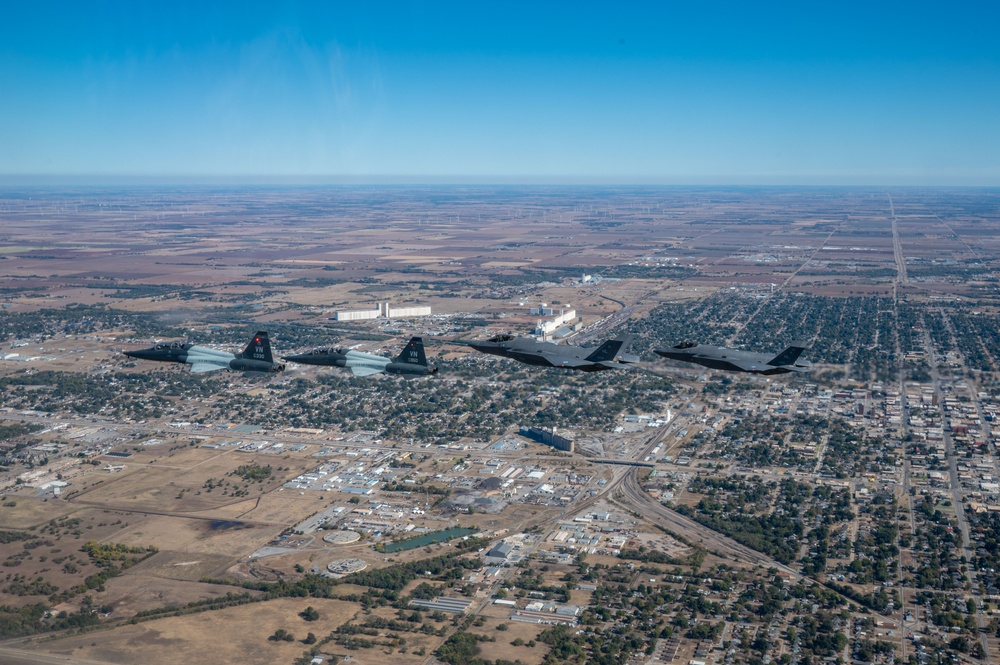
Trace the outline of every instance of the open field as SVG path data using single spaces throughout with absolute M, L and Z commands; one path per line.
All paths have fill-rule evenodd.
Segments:
M 283 599 L 187 616 L 154 620 L 93 634 L 67 638 L 38 646 L 44 652 L 126 665 L 140 661 L 154 665 L 173 665 L 180 662 L 202 665 L 227 661 L 235 653 L 239 653 L 241 662 L 268 665 L 278 662 L 291 662 L 308 648 L 300 642 L 268 641 L 267 637 L 283 627 L 300 640 L 310 631 L 318 635 L 328 633 L 356 613 L 356 605 L 342 601 L 314 599 L 308 601 Z M 320 612 L 320 620 L 305 623 L 298 615 L 309 604 Z

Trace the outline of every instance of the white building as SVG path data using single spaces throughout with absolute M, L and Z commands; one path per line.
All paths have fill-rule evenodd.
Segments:
M 370 310 L 348 311 L 339 311 L 335 313 L 335 320 L 340 321 L 351 321 L 376 319 L 381 317 L 390 318 L 403 318 L 427 316 L 431 315 L 432 311 L 430 306 L 419 306 L 413 307 L 393 308 L 387 303 L 378 303 L 375 309 Z

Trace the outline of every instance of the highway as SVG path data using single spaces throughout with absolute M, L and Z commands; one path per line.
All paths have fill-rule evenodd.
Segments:
M 766 555 L 741 544 L 692 520 L 661 504 L 644 492 L 638 483 L 638 469 L 632 467 L 620 483 L 620 492 L 611 500 L 626 508 L 630 508 L 645 519 L 685 538 L 692 544 L 696 544 L 718 555 L 727 555 L 749 564 L 775 568 L 792 576 L 797 580 L 803 578 L 798 572 Z

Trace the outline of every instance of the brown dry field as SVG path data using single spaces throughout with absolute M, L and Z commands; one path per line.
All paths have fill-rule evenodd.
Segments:
M 200 513 L 237 507 L 237 514 L 249 510 L 258 496 L 269 496 L 288 479 L 315 465 L 317 461 L 288 456 L 269 456 L 262 458 L 230 450 L 223 453 L 202 449 L 191 449 L 178 459 L 156 453 L 155 448 L 166 448 L 164 443 L 152 449 L 147 449 L 124 461 L 126 469 L 112 474 L 96 468 L 89 475 L 96 477 L 100 484 L 73 495 L 73 501 L 118 508 L 127 505 L 130 509 L 185 513 Z M 270 481 L 263 483 L 248 483 L 241 478 L 230 474 L 238 467 L 249 464 L 291 467 L 290 471 L 278 471 Z M 238 497 L 222 494 L 223 489 L 216 488 L 209 492 L 205 486 L 207 479 L 224 480 L 249 490 L 249 496 Z M 255 519 L 263 520 L 258 514 Z
M 251 522 L 218 521 L 209 519 L 195 519 L 157 515 L 142 515 L 134 513 L 126 518 L 128 526 L 114 533 L 113 542 L 130 546 L 153 546 L 163 551 L 182 551 L 196 556 L 203 554 L 236 558 L 247 555 L 268 542 L 281 531 L 282 525 L 256 525 Z
M 291 662 L 310 648 L 300 642 L 269 642 L 267 637 L 282 627 L 301 641 L 309 631 L 321 638 L 355 615 L 358 610 L 355 604 L 338 600 L 314 599 L 279 599 L 220 610 L 154 620 L 52 641 L 46 641 L 27 647 L 44 652 L 120 664 L 171 665 L 186 663 L 193 665 L 214 665 L 218 663 L 245 663 L 253 665 L 269 665 Z M 316 622 L 306 622 L 297 615 L 311 604 L 321 615 Z M 342 648 L 332 647 L 332 653 L 343 653 Z
M 537 639 L 538 634 L 552 626 L 510 620 L 505 617 L 499 618 L 488 616 L 483 626 L 479 627 L 474 626 L 467 629 L 469 633 L 495 638 L 495 642 L 480 642 L 481 656 L 492 660 L 503 659 L 510 661 L 520 660 L 527 665 L 535 665 L 541 662 L 548 651 L 548 646 L 539 642 L 533 648 L 526 645 L 516 646 L 511 644 L 515 639 L 520 638 L 526 643 L 530 640 Z M 506 624 L 507 630 L 501 631 L 496 629 L 499 624 Z
M 15 499 L 15 507 L 0 506 L 0 528 L 26 529 L 81 511 L 81 507 L 53 499 L 46 500 L 33 497 L 17 496 L 11 498 Z
M 8 276 L 25 286 L 44 284 L 50 297 L 27 292 L 13 304 L 29 306 L 51 305 L 51 295 L 70 302 L 106 302 L 107 289 L 95 289 L 85 281 L 98 277 L 150 285 L 175 284 L 211 290 L 220 296 L 259 292 L 260 286 L 233 283 L 244 279 L 289 289 L 289 296 L 271 297 L 265 301 L 320 307 L 355 306 L 379 301 L 382 296 L 366 292 L 352 281 L 378 270 L 382 282 L 408 282 L 408 272 L 392 272 L 393 267 L 421 269 L 423 278 L 463 290 L 462 282 L 496 272 L 514 274 L 524 267 L 585 272 L 593 267 L 615 265 L 654 253 L 682 256 L 699 266 L 703 276 L 726 281 L 717 262 L 729 256 L 792 247 L 801 247 L 797 268 L 816 247 L 878 247 L 891 255 L 891 226 L 885 197 L 862 198 L 847 192 L 838 200 L 811 201 L 809 193 L 800 193 L 801 202 L 781 195 L 724 200 L 679 194 L 652 194 L 670 204 L 641 208 L 612 196 L 588 207 L 578 201 L 598 201 L 592 193 L 570 189 L 564 198 L 523 194 L 506 199 L 462 199 L 433 211 L 416 196 L 401 192 L 375 203 L 353 195 L 350 202 L 323 203 L 323 214 L 310 214 L 326 192 L 294 191 L 245 193 L 224 202 L 196 201 L 198 193 L 187 194 L 193 214 L 182 213 L 158 200 L 135 193 L 119 194 L 120 207 L 47 208 L 41 199 L 22 217 L 11 211 L 0 246 Z M 910 215 L 897 213 L 905 252 L 918 256 L 943 249 L 961 255 L 983 242 L 976 234 L 974 214 L 945 224 L 935 215 L 934 200 L 912 200 Z M 167 311 L 178 304 L 170 299 L 115 300 L 121 307 Z M 442 308 L 454 304 L 403 285 L 384 292 L 385 298 L 430 298 Z M 342 284 L 305 288 L 289 284 L 301 277 L 347 279 Z M 307 218 L 297 212 L 309 207 Z
M 110 603 L 114 609 L 112 617 L 129 617 L 140 611 L 161 608 L 165 606 L 181 606 L 194 601 L 223 596 L 235 589 L 226 586 L 202 583 L 196 580 L 185 580 L 174 578 L 156 569 L 152 575 L 146 573 L 146 564 L 151 564 L 165 553 L 160 553 L 153 558 L 128 571 L 122 576 L 113 578 L 106 583 L 106 592 L 94 595 L 99 604 Z M 186 567 L 184 561 L 177 561 L 170 565 Z
M 639 315 L 685 285 L 716 288 L 733 283 L 775 283 L 786 288 L 833 296 L 888 292 L 888 288 L 852 274 L 857 270 L 894 269 L 892 225 L 885 195 L 840 190 L 835 197 L 826 192 L 706 193 L 658 190 L 610 193 L 567 188 L 563 194 L 528 190 L 500 194 L 485 188 L 476 193 L 429 205 L 420 193 L 387 190 L 374 200 L 361 191 L 293 190 L 244 192 L 213 201 L 196 192 L 107 192 L 101 208 L 81 197 L 72 209 L 59 199 L 37 196 L 20 216 L 13 208 L 0 241 L 0 255 L 6 256 L 0 287 L 44 289 L 4 298 L 12 312 L 76 303 L 106 303 L 122 309 L 193 316 L 248 297 L 257 300 L 257 320 L 324 324 L 334 310 L 372 307 L 376 303 L 429 304 L 442 314 L 489 312 L 519 313 L 518 301 L 570 302 L 589 323 L 609 314 L 614 307 L 603 295 L 636 305 Z M 907 257 L 991 258 L 995 252 L 978 227 L 982 220 L 938 194 L 895 194 L 901 245 Z M 681 279 L 627 280 L 585 288 L 562 287 L 483 298 L 482 291 L 499 285 L 496 279 L 535 269 L 555 283 L 650 256 L 671 257 L 698 273 Z M 171 293 L 128 299 L 108 298 L 118 286 L 97 287 L 100 279 L 122 284 L 201 289 L 212 293 L 211 302 L 181 301 Z M 935 289 L 961 294 L 964 289 L 950 280 L 934 280 Z M 450 297 L 417 288 L 417 282 L 434 285 Z M 531 325 L 530 317 L 508 319 L 512 325 Z M 357 279 L 374 277 L 377 284 L 359 284 Z M 752 257 L 773 256 L 762 263 Z

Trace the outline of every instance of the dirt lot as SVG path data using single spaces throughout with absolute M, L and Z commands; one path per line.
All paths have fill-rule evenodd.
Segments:
M 134 516 L 128 520 L 127 527 L 114 534 L 113 541 L 121 544 L 133 546 L 154 546 L 163 551 L 182 551 L 195 555 L 206 554 L 233 557 L 246 556 L 272 539 L 281 529 L 280 525 L 256 525 L 252 522 L 200 519 L 154 515 Z

